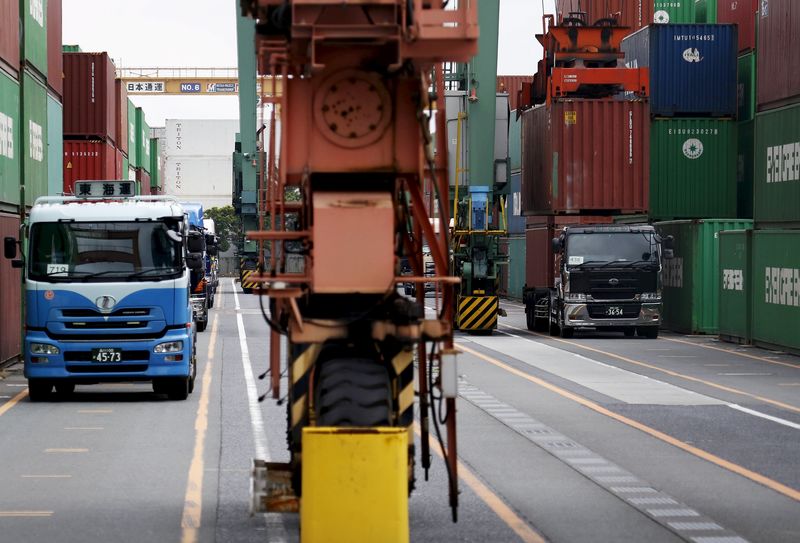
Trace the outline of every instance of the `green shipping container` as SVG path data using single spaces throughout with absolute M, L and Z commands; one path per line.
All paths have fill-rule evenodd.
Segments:
M 23 158 L 22 163 L 22 180 L 25 187 L 25 205 L 33 205 L 35 199 L 48 194 L 48 159 L 47 155 L 48 129 L 47 93 L 46 88 L 39 80 L 31 76 L 27 70 L 23 70 L 22 89 L 22 114 L 21 134 Z
M 522 118 L 516 119 L 516 111 L 512 111 L 510 116 L 509 125 L 509 165 L 510 173 L 513 174 L 521 171 L 522 163 L 522 156 L 521 158 L 522 148 L 521 134 L 522 124 Z
M 754 133 L 755 125 L 754 121 L 738 122 L 737 179 L 737 218 L 753 219 L 753 200 L 755 172 L 754 167 L 754 161 L 755 135 Z
M 672 23 L 673 24 L 690 24 L 695 22 L 695 0 L 655 0 L 654 5 L 654 22 L 660 24 Z
M 81 46 L 77 45 L 66 45 L 66 44 L 62 46 L 62 52 L 67 53 L 78 53 L 82 52 Z
M 21 164 L 22 148 L 20 142 L 21 123 L 19 119 L 20 113 L 20 88 L 19 83 L 0 70 L 0 204 L 10 204 L 14 206 L 19 204 L 21 172 Z
M 48 172 L 48 195 L 57 195 L 62 193 L 63 189 L 63 107 L 60 101 L 48 93 L 47 100 L 47 134 L 48 148 L 47 152 Z
M 752 282 L 751 258 L 753 230 L 732 230 L 720 232 L 719 237 L 719 331 L 720 339 L 737 343 L 751 343 L 751 316 Z
M 662 327 L 682 333 L 716 334 L 718 330 L 720 261 L 719 242 L 719 232 L 725 230 L 752 229 L 752 221 L 729 219 L 707 219 L 655 223 L 657 230 L 663 236 L 672 235 L 674 239 L 674 258 L 665 261 L 662 277 L 662 292 L 663 302 Z
M 152 138 L 149 140 L 150 148 L 150 185 L 152 189 L 161 186 L 160 144 L 158 138 Z
M 128 154 L 130 163 L 130 167 L 135 168 L 139 167 L 139 155 L 137 149 L 137 143 L 139 140 L 137 129 L 136 114 L 137 109 L 129 98 L 128 103 Z
M 122 170 L 119 176 L 121 178 L 119 179 L 127 180 L 129 175 L 129 161 L 128 157 L 123 156 L 122 165 Z
M 755 176 L 754 199 L 754 218 L 759 227 L 773 224 L 781 227 L 800 227 L 800 104 L 789 106 L 757 114 L 755 124 Z
M 737 117 L 740 122 L 754 119 L 756 108 L 756 54 L 753 52 L 747 54 L 740 56 L 738 60 L 738 75 L 737 92 L 738 110 Z
M 800 354 L 800 250 L 800 230 L 758 230 L 753 233 L 752 255 L 753 286 L 752 307 L 752 335 L 754 343 L 761 346 L 786 350 Z
M 737 146 L 735 121 L 706 118 L 672 118 L 653 120 L 651 124 L 650 216 L 657 220 L 723 217 L 735 217 L 737 209 L 736 178 L 736 166 Z
M 525 274 L 526 256 L 526 242 L 524 233 L 521 237 L 508 237 L 508 279 L 507 296 L 512 299 L 521 300 L 523 296 L 523 289 L 526 278 Z
M 136 122 L 137 140 L 136 150 L 137 158 L 137 167 L 141 168 L 150 174 L 150 169 L 151 165 L 150 160 L 150 129 L 146 121 L 145 114 L 142 108 L 137 107 L 135 117 Z
M 46 78 L 48 65 L 47 52 L 47 11 L 46 0 L 22 0 L 20 17 L 23 23 L 21 41 L 21 58 L 24 64 L 31 66 Z
M 715 24 L 717 21 L 717 0 L 695 0 L 695 22 L 701 24 Z

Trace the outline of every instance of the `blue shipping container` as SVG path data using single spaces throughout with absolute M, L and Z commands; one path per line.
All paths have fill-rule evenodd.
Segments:
M 525 234 L 526 217 L 522 216 L 521 201 L 521 172 L 511 173 L 510 181 L 511 186 L 506 208 L 507 226 L 508 234 Z
M 737 113 L 737 64 L 738 42 L 736 25 L 672 24 L 668 25 L 650 25 L 628 36 L 621 44 L 628 67 L 648 67 L 650 71 L 650 109 L 653 116 L 706 115 L 728 117 L 734 117 Z

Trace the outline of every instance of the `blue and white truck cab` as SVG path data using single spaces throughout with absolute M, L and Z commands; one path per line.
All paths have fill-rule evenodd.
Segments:
M 110 382 L 151 381 L 155 392 L 176 400 L 186 399 L 193 389 L 196 372 L 196 334 L 189 297 L 190 268 L 203 266 L 199 256 L 187 252 L 188 223 L 183 209 L 174 198 L 159 196 L 115 197 L 107 186 L 127 183 L 123 181 L 104 181 L 105 189 L 94 190 L 94 182 L 83 193 L 100 193 L 97 197 L 43 197 L 36 200 L 24 227 L 27 234 L 27 249 L 22 260 L 14 260 L 14 266 L 24 270 L 26 318 L 24 345 L 24 372 L 32 401 L 45 400 L 55 388 L 60 395 L 72 393 L 76 385 Z M 5 258 L 15 258 L 18 241 L 7 237 L 4 242 Z M 121 194 L 132 192 L 121 188 Z
M 199 203 L 181 202 L 188 219 L 189 230 L 188 234 L 190 241 L 197 244 L 197 252 L 201 254 L 203 262 L 202 269 L 192 270 L 190 281 L 191 303 L 193 309 L 195 323 L 199 332 L 203 332 L 206 328 L 209 320 L 208 311 L 213 307 L 216 288 L 211 272 L 211 253 L 216 254 L 215 236 L 209 234 L 204 225 L 203 206 Z

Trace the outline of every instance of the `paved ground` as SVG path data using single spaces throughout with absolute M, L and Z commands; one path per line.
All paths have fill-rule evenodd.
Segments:
M 458 406 L 461 504 L 458 525 L 450 521 L 443 461 L 436 455 L 427 483 L 418 467 L 418 486 L 410 501 L 412 541 L 516 541 L 593 542 L 601 541 L 792 542 L 800 540 L 800 358 L 767 351 L 724 344 L 709 338 L 664 335 L 658 340 L 589 335 L 566 341 L 526 332 L 521 306 L 508 302 L 498 332 L 490 337 L 459 336 L 461 393 Z M 265 369 L 268 338 L 255 296 L 234 295 L 231 282 L 225 282 L 208 330 L 200 335 L 198 385 L 188 402 L 170 402 L 154 396 L 147 385 L 81 385 L 69 400 L 30 404 L 19 368 L 9 368 L 0 379 L 0 541 L 108 542 L 113 541 L 298 541 L 296 515 L 248 515 L 250 461 L 254 456 L 285 461 L 285 405 L 257 400 L 267 385 L 257 377 Z

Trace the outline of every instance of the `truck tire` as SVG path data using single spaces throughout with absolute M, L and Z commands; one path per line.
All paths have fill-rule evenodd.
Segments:
M 197 321 L 196 324 L 196 328 L 198 332 L 202 332 L 206 330 L 208 322 L 207 320 L 203 321 Z
M 526 317 L 526 326 L 529 331 L 536 331 L 536 324 L 535 313 L 526 307 L 525 313 Z
M 633 337 L 635 334 L 636 330 L 633 328 L 625 328 L 623 331 L 625 337 Z
M 318 424 L 322 426 L 358 427 L 392 426 L 392 402 L 391 383 L 386 368 L 373 360 L 361 358 L 335 358 L 322 363 L 317 386 L 315 402 L 318 416 Z
M 649 327 L 643 327 L 638 330 L 639 335 L 645 337 L 649 339 L 657 339 L 659 334 L 659 328 L 654 326 Z
M 551 319 L 549 319 L 548 322 L 548 331 L 549 335 L 555 337 L 559 336 L 560 332 L 559 326 Z
M 33 379 L 28 379 L 28 388 L 29 398 L 31 402 L 38 402 L 45 401 L 48 399 L 53 388 L 53 384 L 49 382 Z
M 569 339 L 573 337 L 574 335 L 574 328 L 565 326 L 561 326 L 560 331 L 561 337 L 565 339 Z
M 178 378 L 171 380 L 168 384 L 167 395 L 170 401 L 182 401 L 187 399 L 189 394 L 189 385 L 190 377 L 185 377 L 183 378 Z
M 210 309 L 214 307 L 214 297 L 213 295 L 208 298 L 208 308 Z
M 55 383 L 55 389 L 56 393 L 60 396 L 67 396 L 73 393 L 76 387 L 75 383 L 64 382 L 62 383 Z

